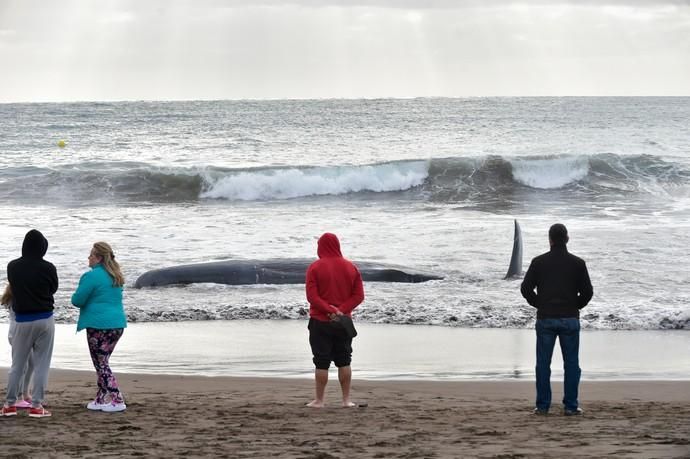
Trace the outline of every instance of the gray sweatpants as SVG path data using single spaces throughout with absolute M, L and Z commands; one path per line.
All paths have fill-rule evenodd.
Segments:
M 12 406 L 16 401 L 29 354 L 33 351 L 33 360 L 34 366 L 32 400 L 32 407 L 40 407 L 44 398 L 44 392 L 47 385 L 48 376 L 53 350 L 55 328 L 54 317 L 28 322 L 17 322 L 12 345 L 12 364 L 9 372 L 8 379 L 6 403 Z
M 25 369 L 24 368 L 23 378 L 20 378 L 20 383 L 17 391 L 17 395 L 20 395 L 26 398 L 30 396 L 31 390 L 30 382 L 34 371 L 33 358 L 33 352 L 30 352 L 27 361 Z M 10 321 L 9 323 L 8 340 L 11 347 L 16 330 L 16 324 L 15 315 L 11 308 L 9 310 L 9 317 Z

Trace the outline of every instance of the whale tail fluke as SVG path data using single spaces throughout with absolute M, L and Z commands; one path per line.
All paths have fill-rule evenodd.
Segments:
M 517 220 L 514 220 L 514 240 L 511 258 L 509 266 L 508 271 L 504 279 L 508 279 L 514 277 L 522 275 L 522 252 L 523 254 L 522 243 L 521 229 Z

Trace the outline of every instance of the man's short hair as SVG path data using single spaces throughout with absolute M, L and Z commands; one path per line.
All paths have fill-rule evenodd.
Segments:
M 556 223 L 550 227 L 549 232 L 549 239 L 555 244 L 559 245 L 563 245 L 567 244 L 569 238 L 567 229 L 564 225 L 560 223 Z

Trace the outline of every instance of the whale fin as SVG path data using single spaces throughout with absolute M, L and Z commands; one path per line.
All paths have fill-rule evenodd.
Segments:
M 522 246 L 522 242 L 521 229 L 517 221 L 518 220 L 514 220 L 514 240 L 511 258 L 509 266 L 508 271 L 504 279 L 507 279 L 513 277 L 522 275 L 522 255 L 523 251 Z

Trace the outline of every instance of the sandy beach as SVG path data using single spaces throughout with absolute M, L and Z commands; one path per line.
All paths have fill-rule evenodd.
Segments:
M 95 373 L 53 369 L 46 404 L 53 412 L 53 418 L 31 419 L 23 413 L 16 417 L 0 419 L 0 436 L 4 457 L 204 457 L 365 458 L 494 457 L 690 457 L 690 381 L 583 381 L 580 391 L 584 417 L 564 417 L 555 406 L 548 417 L 532 416 L 533 383 L 528 381 L 362 381 L 355 378 L 353 393 L 356 400 L 369 406 L 351 409 L 338 408 L 338 386 L 332 378 L 327 391 L 329 407 L 319 410 L 303 406 L 312 396 L 312 381 L 305 379 L 214 377 L 129 374 L 118 375 L 127 399 L 128 411 L 114 414 L 87 411 L 83 406 L 95 393 Z M 554 400 L 560 400 L 560 382 L 554 384 Z M 5 385 L 7 368 L 0 370 L 0 384 Z

